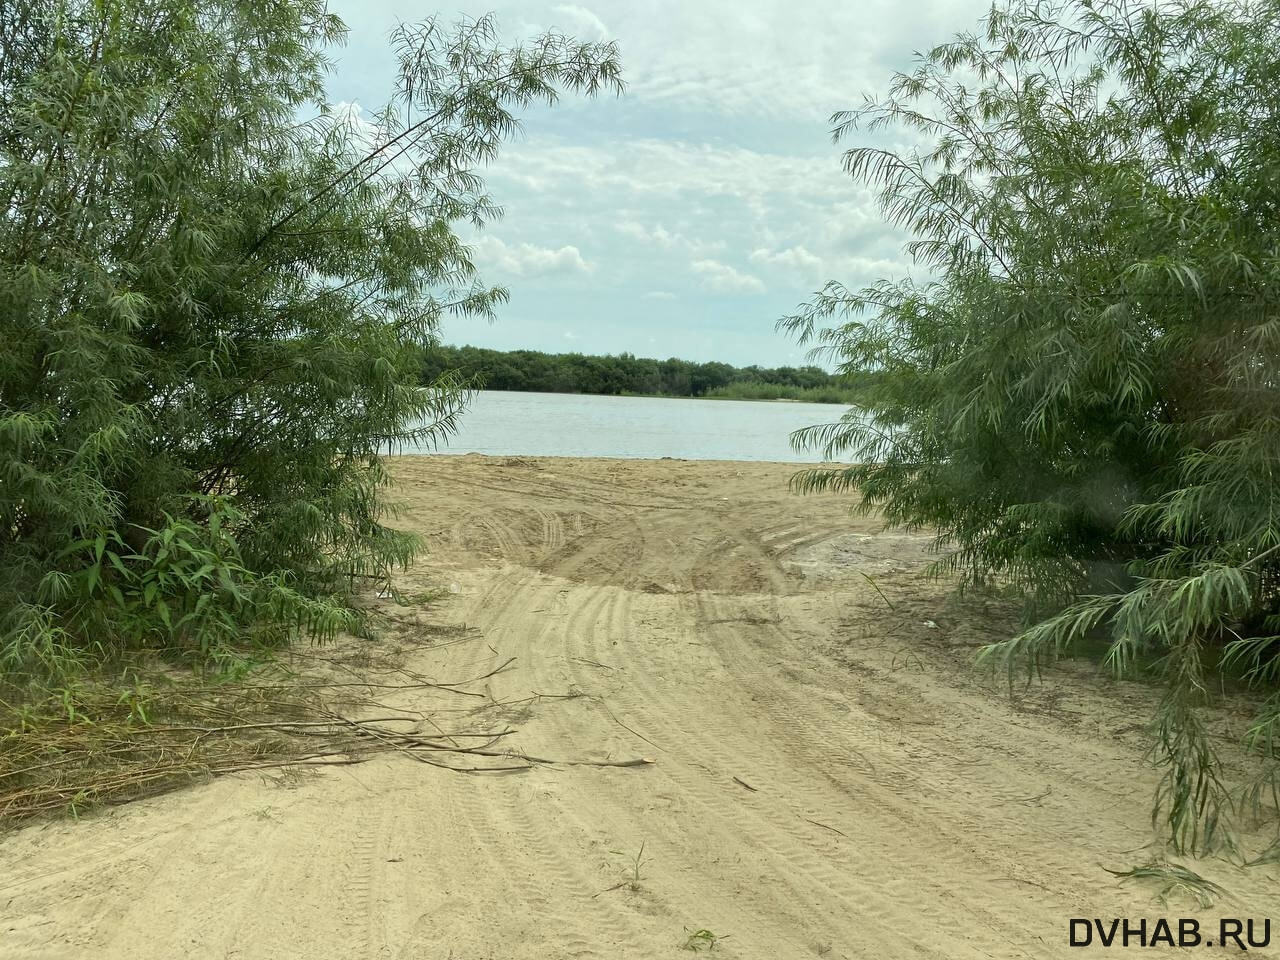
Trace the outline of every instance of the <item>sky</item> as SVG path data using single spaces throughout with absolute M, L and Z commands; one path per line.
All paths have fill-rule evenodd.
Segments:
M 434 13 L 448 20 L 494 13 L 503 39 L 514 42 L 554 30 L 585 40 L 615 40 L 620 48 L 626 93 L 589 100 L 569 95 L 554 107 L 526 113 L 520 132 L 480 174 L 505 215 L 472 240 L 483 281 L 509 286 L 512 296 L 492 324 L 480 319 L 449 319 L 442 332 L 445 342 L 505 349 L 618 353 L 771 366 L 806 362 L 806 350 L 774 325 L 831 279 L 854 288 L 911 272 L 900 232 L 881 218 L 873 191 L 841 170 L 841 154 L 858 140 L 831 143 L 830 116 L 885 90 L 894 70 L 910 70 L 916 53 L 977 26 L 990 0 L 590 0 L 584 3 L 505 0 L 438 6 L 404 0 L 332 0 L 331 8 L 350 28 L 346 45 L 333 51 L 329 100 L 372 113 L 388 99 L 395 77 L 387 34 L 398 22 L 417 22 Z

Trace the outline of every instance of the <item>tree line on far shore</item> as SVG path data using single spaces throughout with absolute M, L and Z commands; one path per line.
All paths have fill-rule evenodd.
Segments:
M 425 353 L 422 375 L 426 384 L 453 372 L 486 389 L 537 392 L 553 392 L 610 395 L 644 395 L 764 400 L 788 399 L 847 404 L 852 395 L 846 379 L 816 366 L 765 368 L 756 365 L 737 367 L 721 362 L 700 363 L 674 358 L 662 360 L 625 353 L 599 356 L 576 353 L 548 353 L 530 350 L 502 351 L 474 346 L 435 346 Z

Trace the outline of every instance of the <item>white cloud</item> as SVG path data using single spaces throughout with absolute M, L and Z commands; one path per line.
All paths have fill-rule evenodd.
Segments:
M 623 197 L 630 195 L 647 211 L 658 197 L 696 196 L 698 202 L 727 198 L 757 204 L 764 210 L 782 200 L 834 201 L 847 198 L 858 189 L 841 169 L 837 151 L 814 155 L 774 154 L 737 147 L 650 138 L 615 139 L 604 146 L 578 144 L 543 136 L 510 144 L 492 166 L 489 176 L 492 181 L 506 181 L 540 191 L 572 190 L 604 196 Z M 634 220 L 629 230 L 654 237 L 655 231 Z M 864 201 L 874 206 L 874 199 L 868 191 Z M 678 233 L 667 238 L 677 243 Z
M 832 111 L 858 105 L 862 93 L 885 88 L 891 69 L 910 69 L 912 51 L 929 49 L 961 30 L 973 30 L 990 6 L 990 0 L 872 0 L 840 4 L 825 0 L 664 0 L 589 0 L 556 4 L 554 0 L 460 0 L 447 6 L 446 18 L 495 12 L 504 40 L 525 38 L 552 26 L 587 39 L 618 39 L 621 44 L 629 99 L 647 107 L 694 111 L 760 120 L 795 119 L 825 125 Z M 384 71 L 386 31 L 400 19 L 418 17 L 404 0 L 335 0 L 333 7 L 352 27 L 352 46 L 366 69 L 372 64 Z
M 760 294 L 765 292 L 765 285 L 760 279 L 750 274 L 743 273 L 731 266 L 712 259 L 705 259 L 692 262 L 691 269 L 701 277 L 704 287 L 715 292 L 730 293 Z
M 891 71 L 913 69 L 913 54 L 976 26 L 991 0 L 874 0 L 842 5 L 825 0 L 650 0 L 459 0 L 445 17 L 495 12 L 502 42 L 524 41 L 550 28 L 588 40 L 619 40 L 627 95 L 589 100 L 567 94 L 556 108 L 521 111 L 524 130 L 478 171 L 507 214 L 474 247 L 486 279 L 511 284 L 520 302 L 519 325 L 486 327 L 484 335 L 507 346 L 563 347 L 566 298 L 587 296 L 619 304 L 579 330 L 574 348 L 598 353 L 632 348 L 637 323 L 648 322 L 659 353 L 762 363 L 792 347 L 773 327 L 773 317 L 833 278 L 855 287 L 907 272 L 903 231 L 885 223 L 873 188 L 850 179 L 840 167 L 842 147 L 871 143 L 899 151 L 915 145 L 915 135 L 896 129 L 857 132 L 847 145 L 833 146 L 828 138 L 830 112 L 859 105 L 864 93 L 884 93 Z M 337 69 L 329 88 L 333 101 L 381 103 L 394 84 L 395 58 L 387 56 L 386 31 L 406 14 L 404 0 L 334 0 L 334 9 L 352 25 L 350 43 L 337 54 Z M 345 121 L 363 127 L 373 115 L 367 112 Z
M 660 223 L 650 227 L 633 220 L 625 220 L 615 225 L 614 229 L 621 234 L 635 239 L 645 244 L 664 250 L 681 248 L 700 255 L 721 250 L 726 246 L 723 241 L 709 242 L 689 237 L 679 232 L 670 231 Z
M 823 267 L 823 259 L 815 255 L 800 244 L 783 250 L 771 251 L 762 248 L 754 250 L 748 258 L 754 263 L 787 268 L 808 274 Z
M 660 224 L 651 230 L 638 222 L 632 221 L 622 221 L 614 227 L 617 232 L 630 237 L 665 248 L 670 248 L 674 242 L 673 235 L 668 232 Z
M 577 5 L 567 4 L 553 6 L 553 12 L 568 18 L 571 24 L 586 28 L 586 32 L 591 34 L 590 39 L 597 40 L 613 39 L 612 33 L 597 15 L 587 8 Z
M 800 244 L 779 250 L 755 249 L 748 258 L 753 263 L 782 271 L 809 284 L 818 285 L 834 279 L 854 287 L 868 285 L 876 280 L 901 278 L 908 272 L 910 264 L 906 255 L 880 258 L 836 253 L 816 254 Z
M 749 5 L 736 0 L 655 0 L 642 4 L 601 1 L 618 36 L 624 39 L 630 94 L 640 101 L 736 116 L 787 120 L 798 116 L 824 125 L 833 111 L 857 105 L 864 92 L 883 88 L 893 67 L 910 68 L 910 53 L 949 39 L 956 31 L 975 28 L 990 6 L 989 0 L 915 0 L 905 11 L 902 0 L 862 0 L 858 3 L 834 4 L 826 0 L 755 0 Z
M 476 260 L 482 265 L 502 273 L 523 277 L 529 277 L 550 274 L 586 274 L 591 272 L 592 266 L 585 261 L 576 245 L 566 245 L 556 249 L 538 246 L 528 242 L 508 244 L 494 236 L 483 236 L 472 244 Z

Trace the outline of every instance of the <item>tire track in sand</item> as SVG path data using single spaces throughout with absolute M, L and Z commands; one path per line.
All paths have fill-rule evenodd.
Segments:
M 467 791 L 462 818 L 475 830 L 474 843 L 483 845 L 486 858 L 494 862 L 496 846 L 501 852 L 491 867 L 504 869 L 521 903 L 538 903 L 538 929 L 549 932 L 547 946 L 576 957 L 616 957 L 618 949 L 643 937 L 643 927 L 619 901 L 599 896 L 609 882 L 587 866 L 592 839 L 607 834 L 609 824 L 580 816 L 576 799 L 594 771 L 584 767 L 537 768 L 518 780 L 490 781 L 488 790 Z M 576 631 L 580 623 L 593 617 L 604 597 L 597 588 L 569 592 L 573 600 L 562 610 L 554 601 L 566 590 L 562 581 L 531 572 L 519 577 L 516 585 L 491 587 L 478 606 L 480 625 L 504 656 L 517 655 L 526 668 L 510 682 L 541 692 L 565 681 L 565 672 L 555 669 L 552 634 Z M 542 703 L 541 714 L 522 731 L 519 748 L 532 754 L 577 757 L 583 754 L 563 736 L 539 734 L 548 716 L 589 706 L 587 700 L 565 700 Z
M 882 852 L 861 862 L 842 855 L 839 847 L 793 813 L 785 799 L 772 802 L 733 783 L 736 775 L 762 782 L 781 782 L 793 789 L 805 789 L 795 778 L 786 776 L 787 756 L 771 738 L 747 741 L 743 735 L 754 726 L 744 717 L 734 718 L 704 709 L 709 696 L 722 706 L 729 700 L 724 685 L 733 679 L 722 677 L 718 689 L 678 682 L 654 683 L 651 676 L 662 668 L 680 668 L 680 660 L 662 664 L 648 651 L 643 664 L 619 657 L 616 662 L 629 678 L 624 698 L 630 712 L 666 751 L 659 762 L 681 798 L 695 810 L 700 828 L 719 832 L 719 843 L 758 855 L 779 891 L 768 905 L 774 920 L 785 917 L 794 928 L 820 923 L 826 928 L 823 937 L 852 951 L 855 947 L 891 950 L 912 949 L 912 955 L 945 957 L 913 934 L 921 925 L 936 923 L 945 929 L 947 919 L 926 907 L 918 911 L 919 897 L 906 901 L 883 892 L 906 866 L 897 856 L 886 860 Z M 609 618 L 614 627 L 627 619 L 624 593 Z
M 563 631 L 567 645 L 579 641 L 578 654 L 569 661 L 613 662 L 617 670 L 627 672 L 628 690 L 622 698 L 647 735 L 652 731 L 657 742 L 679 744 L 659 767 L 683 798 L 702 810 L 704 824 L 715 824 L 724 846 L 763 850 L 770 861 L 765 871 L 785 880 L 790 895 L 789 914 L 798 920 L 835 900 L 851 919 L 874 904 L 873 914 L 884 919 L 883 944 L 902 944 L 909 922 L 901 907 L 894 913 L 895 901 L 881 897 L 878 891 L 902 874 L 896 864 L 866 885 L 850 885 L 846 878 L 857 875 L 858 863 L 842 862 L 843 874 L 832 861 L 831 840 L 813 837 L 817 829 L 799 826 L 803 818 L 786 809 L 772 809 L 758 803 L 746 804 L 724 788 L 733 781 L 724 773 L 718 783 L 708 781 L 716 772 L 703 761 L 709 760 L 721 770 L 764 769 L 817 807 L 814 792 L 798 778 L 789 775 L 783 758 L 755 749 L 735 749 L 742 727 L 718 724 L 708 732 L 702 692 L 688 697 L 688 682 L 653 684 L 651 677 L 661 666 L 651 654 L 639 665 L 627 662 L 626 653 L 636 645 L 635 626 L 629 615 L 631 594 L 614 586 L 599 614 L 587 619 L 588 629 Z M 866 943 L 866 922 L 848 922 L 831 931 L 832 937 L 846 943 Z M 600 620 L 609 634 L 632 638 L 619 649 L 611 640 L 601 641 Z M 672 662 L 666 672 L 688 669 L 688 662 Z M 784 575 L 765 558 L 764 565 L 779 580 Z M 916 950 L 927 950 L 923 942 L 912 942 Z M 894 863 L 880 855 L 876 864 Z M 685 613 L 684 622 L 696 621 L 696 617 Z M 579 684 L 588 682 L 579 670 Z

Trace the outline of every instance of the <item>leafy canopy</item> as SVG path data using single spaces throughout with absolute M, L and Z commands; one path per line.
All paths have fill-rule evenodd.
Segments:
M 430 381 L 449 371 L 457 371 L 492 390 L 561 392 L 614 395 L 629 393 L 675 396 L 716 396 L 760 392 L 772 397 L 783 396 L 801 398 L 829 396 L 842 401 L 840 379 L 817 366 L 764 368 L 754 365 L 740 368 L 716 361 L 701 363 L 672 358 L 662 360 L 626 354 L 597 356 L 574 353 L 551 354 L 532 350 L 502 351 L 477 347 L 440 345 L 427 352 L 422 367 L 423 377 Z
M 457 224 L 483 225 L 499 213 L 475 172 L 517 128 L 516 110 L 570 91 L 621 90 L 616 49 L 550 34 L 515 48 L 498 44 L 491 20 L 398 27 L 391 38 L 400 78 L 388 104 L 369 120 L 330 107 L 323 98 L 327 51 L 346 31 L 318 0 L 14 0 L 0 6 L 0 568 L 0 675 L 56 674 L 85 659 L 139 644 L 217 658 L 244 636 L 275 643 L 305 629 L 322 636 L 359 624 L 345 597 L 357 578 L 381 578 L 412 555 L 415 542 L 385 524 L 383 452 L 436 439 L 450 429 L 466 398 L 466 382 L 448 375 L 420 384 L 421 357 L 445 315 L 488 316 L 507 292 L 481 284 Z
M 1173 0 L 1153 5 L 1111 0 L 1021 1 L 987 15 L 983 30 L 931 50 L 911 73 L 896 75 L 887 96 L 835 117 L 835 137 L 896 127 L 920 144 L 915 150 L 857 146 L 843 155 L 848 173 L 877 187 L 883 213 L 914 236 L 906 248 L 923 275 L 853 291 L 833 282 L 781 325 L 830 354 L 853 381 L 858 405 L 837 423 L 814 427 L 795 438 L 854 465 L 805 473 L 796 480 L 802 490 L 857 490 L 862 510 L 880 509 L 891 523 L 936 529 L 940 571 L 955 571 L 965 585 L 1004 582 L 1027 598 L 1028 630 L 983 652 L 988 660 L 1034 666 L 1102 634 L 1108 662 L 1120 675 L 1154 671 L 1165 690 L 1155 722 L 1155 760 L 1166 770 L 1155 808 L 1178 846 L 1201 849 L 1229 839 L 1223 825 L 1231 805 L 1200 709 L 1208 698 L 1208 673 L 1220 665 L 1271 693 L 1247 735 L 1266 767 L 1251 799 L 1274 780 L 1280 719 L 1280 258 L 1280 4 L 1272 0 Z

